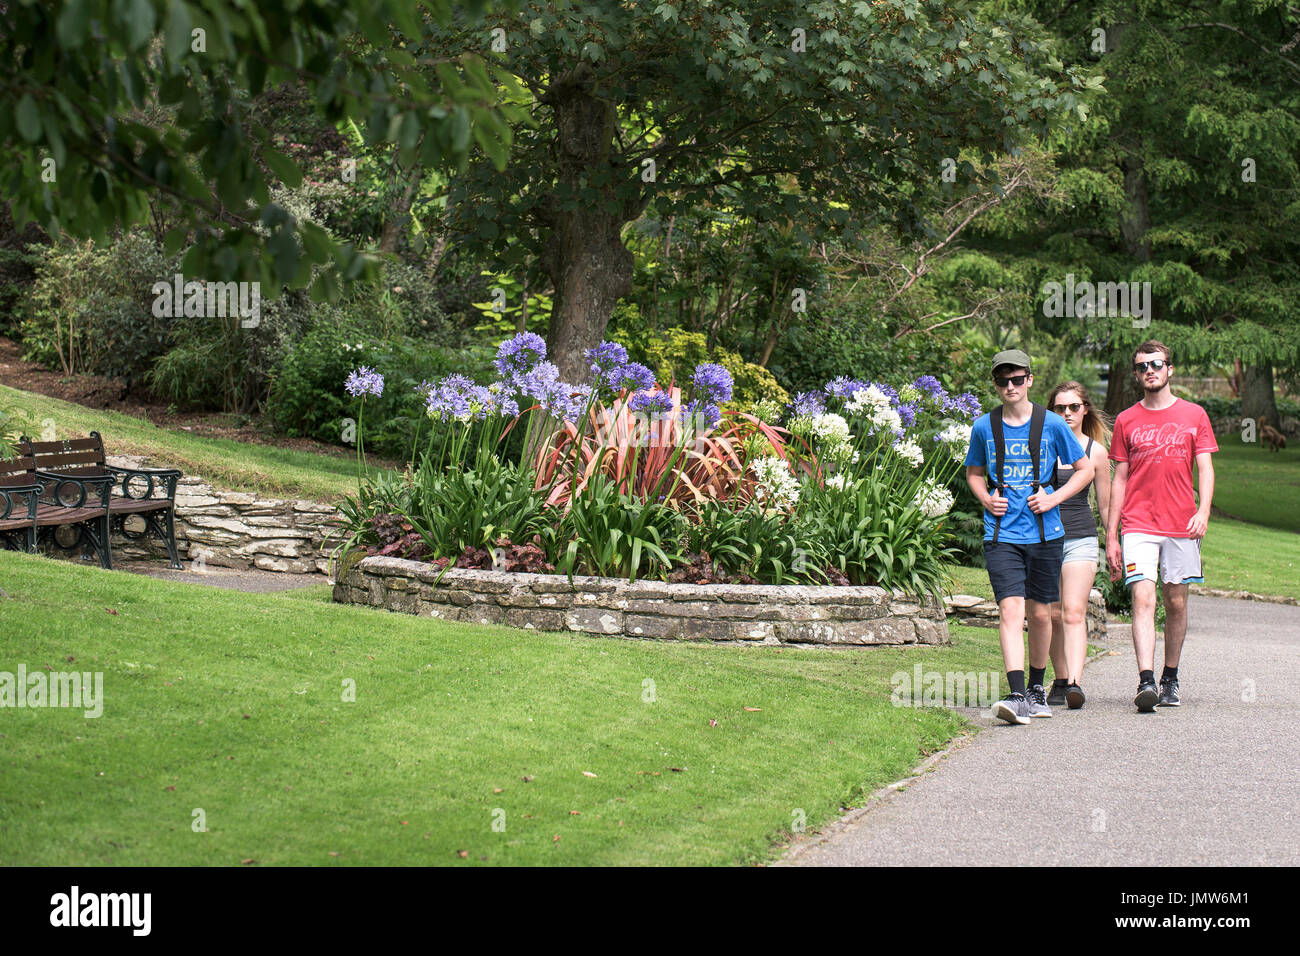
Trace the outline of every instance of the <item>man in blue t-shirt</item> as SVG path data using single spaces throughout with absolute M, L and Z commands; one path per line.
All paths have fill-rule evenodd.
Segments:
M 1029 724 L 1029 717 L 1051 717 L 1043 684 L 1052 635 L 1051 604 L 1059 599 L 1059 582 L 1063 553 L 1064 531 L 1058 511 L 1058 504 L 1090 486 L 1095 468 L 1064 420 L 1050 410 L 1045 413 L 1038 457 L 1040 491 L 1034 492 L 1033 462 L 1029 445 L 1033 404 L 1027 396 L 1033 383 L 1029 357 L 1023 350 L 1006 350 L 995 355 L 992 365 L 994 382 L 1002 401 L 1004 460 L 1001 483 L 1005 488 L 1005 497 L 997 490 L 998 476 L 993 476 L 994 487 L 989 489 L 987 476 L 996 469 L 996 447 L 989 413 L 976 420 L 965 462 L 968 485 L 984 509 L 984 551 L 989 577 L 1000 612 L 1000 638 L 1010 693 L 994 706 L 992 717 L 1014 724 Z M 1053 490 L 1050 481 L 1056 459 L 1073 464 L 1074 474 L 1062 488 Z M 1026 688 L 1022 625 L 1028 615 L 1030 672 Z

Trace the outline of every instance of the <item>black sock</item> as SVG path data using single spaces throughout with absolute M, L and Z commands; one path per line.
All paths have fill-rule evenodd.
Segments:
M 1023 670 L 1007 671 L 1007 677 L 1009 688 L 1011 693 L 1018 693 L 1022 695 L 1025 693 L 1025 676 Z
M 1053 683 L 1053 687 L 1063 687 L 1068 686 L 1068 680 L 1060 677 L 1054 679 Z
M 1140 673 L 1140 683 L 1154 683 L 1154 670 L 1142 670 Z
M 1031 666 L 1029 670 L 1029 678 L 1028 682 L 1030 686 L 1042 685 L 1045 678 L 1046 667 L 1038 668 Z
M 1163 669 L 1161 681 L 1169 680 L 1178 681 L 1178 667 L 1170 667 L 1166 665 Z

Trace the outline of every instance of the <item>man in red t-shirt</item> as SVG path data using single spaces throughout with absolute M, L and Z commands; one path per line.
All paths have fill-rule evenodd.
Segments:
M 1134 356 L 1134 371 L 1146 393 L 1142 401 L 1120 413 L 1116 421 L 1109 456 L 1116 463 L 1107 526 L 1107 557 L 1113 581 L 1122 573 L 1132 592 L 1133 617 L 1132 636 L 1141 678 L 1135 704 L 1141 712 L 1152 712 L 1156 706 L 1179 706 L 1178 666 L 1186 631 L 1187 584 L 1203 582 L 1199 540 L 1206 534 L 1215 480 L 1211 454 L 1219 450 L 1206 412 L 1201 406 L 1175 397 L 1170 390 L 1170 352 L 1164 344 L 1153 340 L 1140 345 Z M 1166 611 L 1165 664 L 1157 693 L 1154 676 L 1155 612 L 1157 571 L 1162 579 Z M 1196 463 L 1199 492 L 1199 506 L 1192 487 L 1192 462 Z

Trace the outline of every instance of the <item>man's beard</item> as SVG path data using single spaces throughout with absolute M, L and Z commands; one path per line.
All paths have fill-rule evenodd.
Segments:
M 1161 390 L 1167 385 L 1167 380 L 1165 380 L 1156 385 L 1147 384 L 1144 380 L 1143 384 L 1144 390 L 1148 393 L 1153 393 Z

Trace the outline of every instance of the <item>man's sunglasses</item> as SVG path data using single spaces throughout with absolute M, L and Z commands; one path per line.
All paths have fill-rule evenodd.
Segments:
M 1027 373 L 1006 377 L 995 377 L 994 381 L 998 388 L 1005 388 L 1009 385 L 1013 385 L 1017 387 L 1024 385 L 1028 377 Z
M 1057 414 L 1061 414 L 1068 409 L 1072 413 L 1076 414 L 1084 407 L 1084 403 L 1071 403 L 1069 404 L 1057 404 L 1053 406 L 1053 409 Z
M 1138 362 L 1134 363 L 1134 371 L 1140 373 L 1145 373 L 1149 368 L 1157 371 L 1165 368 L 1168 363 L 1165 360 L 1157 359 L 1148 361 Z

